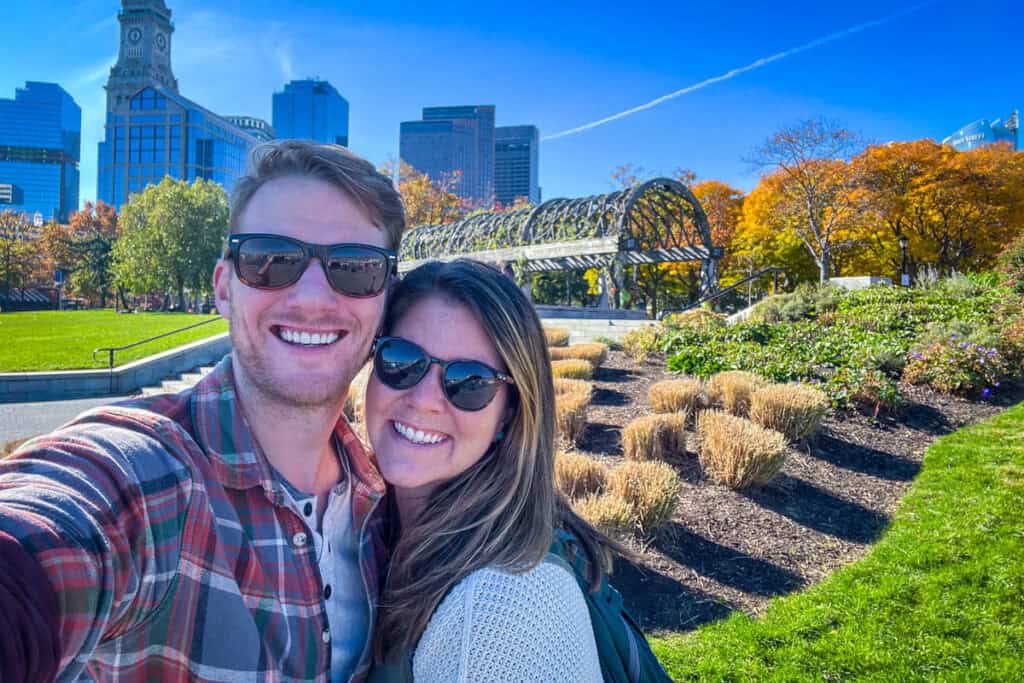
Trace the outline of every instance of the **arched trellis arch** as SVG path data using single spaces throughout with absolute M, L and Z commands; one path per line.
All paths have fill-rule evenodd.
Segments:
M 722 251 L 712 244 L 710 226 L 701 204 L 684 184 L 670 178 L 655 178 L 636 187 L 605 194 L 573 199 L 553 199 L 534 207 L 499 213 L 481 213 L 448 225 L 422 226 L 408 232 L 402 243 L 400 270 L 405 271 L 426 260 L 446 260 L 464 256 L 491 263 L 517 264 L 522 273 L 688 261 L 702 261 L 702 294 L 717 290 L 717 263 Z

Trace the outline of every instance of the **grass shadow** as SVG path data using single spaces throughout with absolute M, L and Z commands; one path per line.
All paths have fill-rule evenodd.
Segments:
M 854 543 L 868 544 L 876 540 L 889 521 L 886 516 L 858 504 L 844 500 L 812 484 L 782 473 L 770 485 L 749 490 L 741 494 L 761 506 L 787 517 L 801 525 Z
M 688 567 L 699 574 L 746 593 L 768 597 L 788 594 L 803 587 L 804 581 L 799 575 L 738 550 L 721 545 L 703 537 L 677 522 L 670 522 L 659 534 L 654 546 L 681 565 Z
M 594 381 L 615 383 L 628 382 L 633 380 L 640 376 L 640 374 L 631 370 L 619 368 L 612 368 L 601 366 L 594 374 L 592 378 Z
M 728 604 L 687 586 L 669 577 L 643 566 L 639 566 L 624 559 L 618 559 L 610 582 L 622 593 L 625 606 L 644 631 L 659 630 L 683 631 L 693 629 L 701 625 L 720 620 L 729 615 L 735 609 Z
M 619 456 L 623 455 L 621 440 L 621 428 L 613 425 L 588 421 L 582 438 L 579 443 L 580 448 L 595 454 Z
M 920 464 L 899 457 L 887 452 L 845 441 L 825 430 L 816 437 L 813 447 L 803 451 L 812 457 L 844 469 L 865 474 L 892 481 L 910 481 L 917 475 L 921 468 Z
M 618 391 L 609 389 L 597 388 L 594 392 L 592 398 L 592 405 L 609 406 L 615 406 L 615 407 L 627 405 L 631 402 L 628 395 Z

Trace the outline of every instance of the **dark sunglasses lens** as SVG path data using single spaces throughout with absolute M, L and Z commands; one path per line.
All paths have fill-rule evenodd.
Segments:
M 378 344 L 374 361 L 374 368 L 378 378 L 386 385 L 394 389 L 408 389 L 421 380 L 429 368 L 429 359 L 421 349 L 413 344 L 402 340 L 393 339 L 383 341 Z
M 483 364 L 471 361 L 457 361 L 449 364 L 444 377 L 444 386 L 447 397 L 458 408 L 469 411 L 480 410 L 490 403 L 497 391 L 498 379 L 490 368 Z
M 243 240 L 238 248 L 237 266 L 239 271 L 238 276 L 247 284 L 257 287 L 278 288 L 294 283 L 303 273 L 305 259 L 304 252 L 298 245 L 282 239 L 269 237 L 257 237 Z
M 336 247 L 330 251 L 327 268 L 331 285 L 344 294 L 355 297 L 366 297 L 378 295 L 384 288 L 387 282 L 389 267 L 387 256 L 374 250 L 357 247 Z

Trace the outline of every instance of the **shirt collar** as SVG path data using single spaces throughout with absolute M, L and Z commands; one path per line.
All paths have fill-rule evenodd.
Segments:
M 275 504 L 284 505 L 285 492 L 273 473 L 273 469 L 249 428 L 237 397 L 233 376 L 231 354 L 227 354 L 196 386 L 192 394 L 191 409 L 196 439 L 208 455 L 220 481 L 228 488 L 243 489 L 261 486 Z M 366 486 L 371 494 L 384 495 L 385 485 L 374 460 L 343 416 L 335 427 L 335 437 L 348 457 L 348 467 L 341 465 Z

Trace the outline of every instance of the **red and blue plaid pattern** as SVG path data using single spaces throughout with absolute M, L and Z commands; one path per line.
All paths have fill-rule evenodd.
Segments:
M 174 681 L 329 681 L 330 637 L 313 543 L 295 543 L 296 533 L 309 534 L 302 519 L 285 505 L 285 493 L 248 428 L 236 400 L 229 356 L 192 390 L 93 410 L 53 433 L 34 439 L 0 464 L 0 530 L 18 539 L 42 565 L 60 601 L 61 680 Z M 383 536 L 383 482 L 374 462 L 344 419 L 335 430 L 349 460 L 353 486 L 353 521 L 360 538 L 360 563 L 370 605 L 377 603 L 380 569 L 387 560 Z M 368 645 L 352 680 L 364 680 L 370 661 Z

